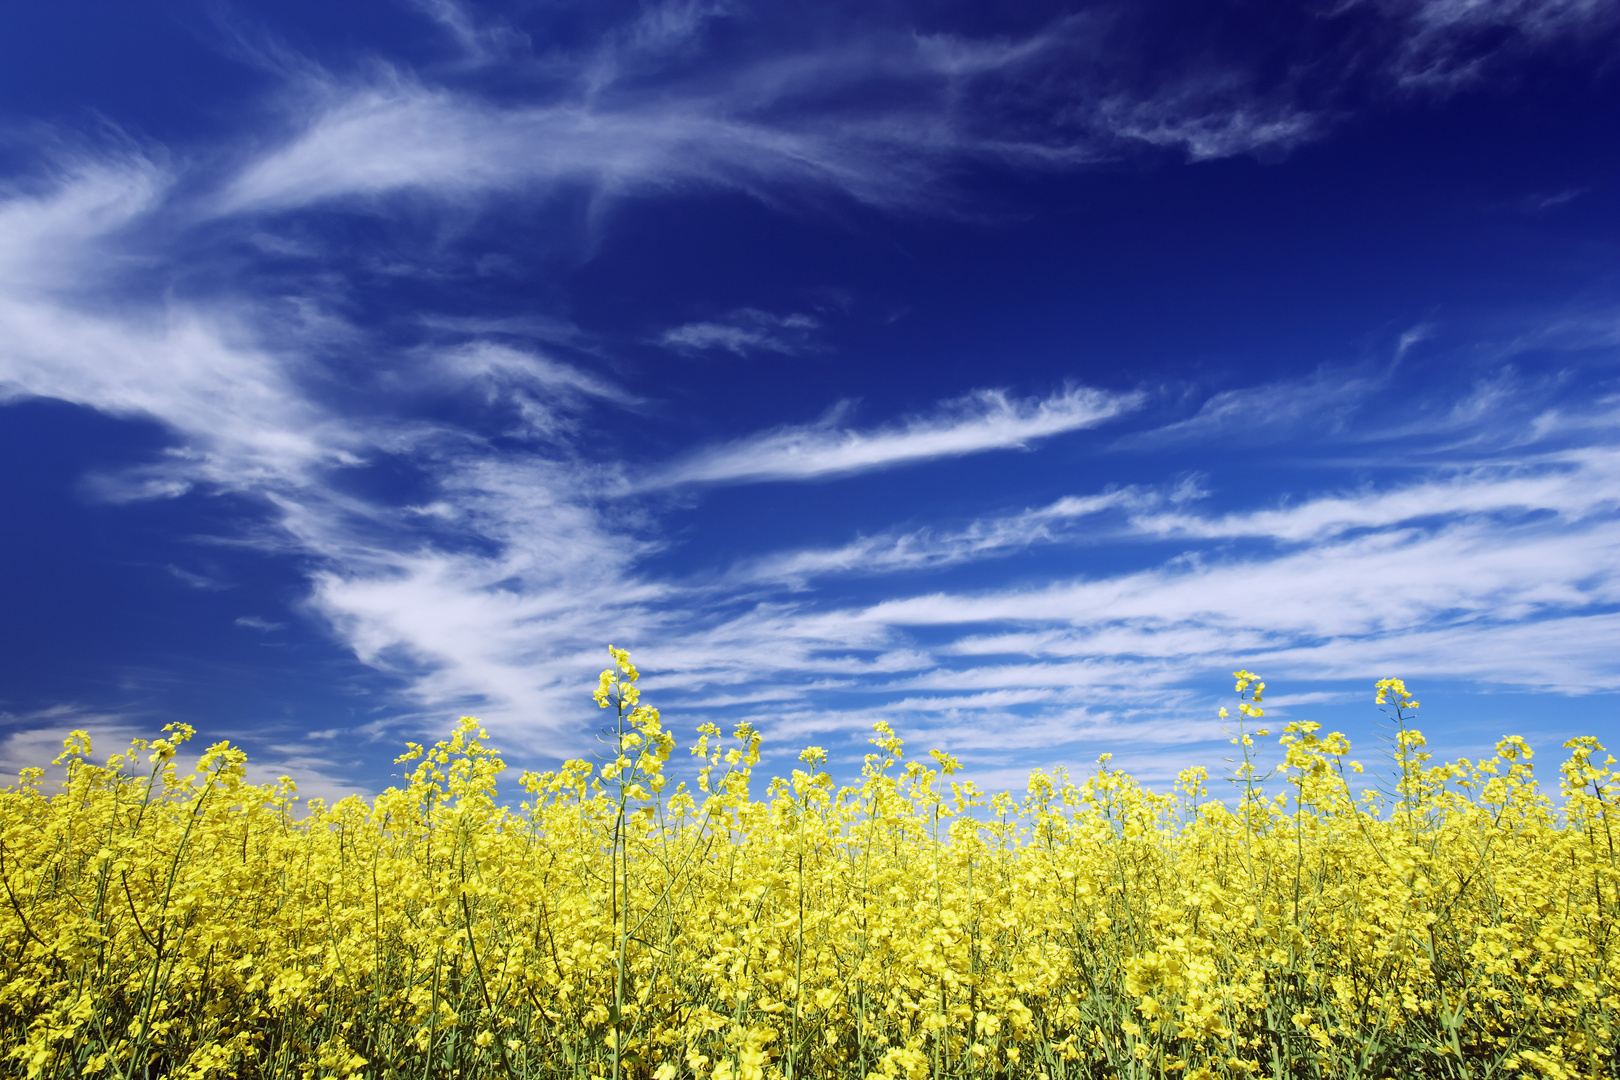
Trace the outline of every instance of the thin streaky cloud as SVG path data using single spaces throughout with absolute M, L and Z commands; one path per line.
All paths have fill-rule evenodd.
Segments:
M 232 584 L 208 575 L 199 573 L 176 566 L 170 565 L 165 568 L 170 575 L 192 588 L 207 591 L 224 591 L 233 588 Z
M 1086 496 L 1066 496 L 1048 505 L 1002 516 L 982 518 L 956 530 L 926 528 L 862 538 L 834 548 L 803 549 L 770 555 L 739 566 L 726 576 L 729 582 L 773 582 L 801 587 L 813 579 L 839 574 L 880 574 L 945 567 L 977 559 L 1002 556 L 1038 545 L 1075 540 L 1074 529 L 1078 523 L 1113 510 L 1141 508 L 1165 501 L 1155 493 L 1133 488 Z
M 129 751 L 134 740 L 159 738 L 161 725 L 140 712 L 107 713 L 72 704 L 61 704 L 20 714 L 0 712 L 0 789 L 8 786 L 22 768 L 46 766 L 42 782 L 47 791 L 61 788 L 67 774 L 61 765 L 47 765 L 64 752 L 64 740 L 79 732 L 90 737 L 92 748 L 87 760 L 103 765 L 112 755 Z M 284 775 L 295 775 L 300 799 L 322 798 L 331 803 L 362 789 L 340 777 L 329 760 L 309 754 L 303 747 L 255 745 L 247 766 L 246 781 L 256 784 L 274 783 Z M 194 768 L 198 756 L 210 742 L 220 741 L 216 732 L 213 736 L 198 736 L 176 759 L 181 771 Z
M 656 339 L 657 344 L 683 352 L 725 351 L 740 356 L 763 352 L 793 355 L 811 350 L 810 333 L 820 328 L 820 320 L 803 313 L 778 315 L 752 308 L 744 308 L 730 313 L 721 319 L 691 322 L 667 330 Z
M 1594 465 L 1556 472 L 1550 485 L 1509 470 L 1466 472 L 1451 481 L 1478 491 L 1440 506 L 1420 528 L 1412 513 L 1434 497 L 1420 484 L 1389 494 L 1365 492 L 1363 507 L 1347 514 L 1342 495 L 1297 508 L 1301 521 L 1268 529 L 1284 540 L 1349 516 L 1373 534 L 1344 537 L 1334 527 L 1307 549 L 1233 558 L 1176 559 L 1155 570 L 1020 590 L 966 594 L 936 593 L 859 608 L 816 611 L 766 607 L 708 632 L 681 656 L 686 680 L 731 681 L 733 666 L 719 659 L 733 646 L 755 661 L 770 656 L 774 685 L 793 685 L 813 672 L 825 674 L 864 650 L 883 649 L 892 675 L 874 683 L 872 668 L 853 691 L 924 687 L 966 694 L 1017 687 L 1107 692 L 1184 680 L 1189 670 L 1247 662 L 1272 665 L 1299 678 L 1346 678 L 1414 656 L 1412 672 L 1589 693 L 1615 686 L 1608 607 L 1620 602 L 1620 577 L 1594 568 L 1616 565 L 1620 542 L 1613 506 L 1612 455 Z M 900 648 L 919 626 L 944 641 L 920 651 Z M 1012 655 L 1042 658 L 1037 663 L 984 665 L 982 661 Z M 1478 512 L 1498 507 L 1515 512 L 1506 522 L 1481 519 Z M 1536 512 L 1562 506 L 1551 519 Z
M 100 155 L 80 154 L 51 162 L 49 168 L 26 184 L 13 182 L 0 189 L 0 283 L 9 293 L 37 297 L 73 287 L 87 272 L 96 280 L 106 278 L 108 266 L 131 262 L 130 255 L 117 247 L 116 240 L 161 209 L 174 179 L 153 160 L 135 153 L 116 151 Z
M 528 36 L 501 21 L 491 19 L 457 0 L 408 0 L 408 4 L 439 25 L 459 49 L 466 64 L 476 66 L 495 62 L 527 49 L 531 45 Z
M 553 90 L 527 101 L 496 101 L 431 79 L 430 73 L 378 62 L 365 77 L 344 79 L 304 65 L 287 68 L 287 124 L 282 143 L 248 160 L 211 202 L 214 214 L 285 212 L 336 200 L 365 205 L 407 191 L 462 203 L 473 196 L 588 188 L 596 198 L 721 187 L 776 203 L 813 193 L 835 193 L 875 207 L 907 211 L 947 209 L 942 183 L 954 164 L 970 159 L 1018 169 L 1070 169 L 1117 158 L 1134 146 L 1177 149 L 1195 161 L 1290 149 L 1321 137 L 1343 111 L 1336 103 L 1370 63 L 1401 72 L 1397 81 L 1446 95 L 1492 55 L 1468 47 L 1483 29 L 1512 28 L 1535 49 L 1606 24 L 1597 0 L 1345 4 L 1335 15 L 1365 7 L 1383 28 L 1407 31 L 1404 52 L 1383 40 L 1314 58 L 1315 84 L 1262 87 L 1241 58 L 1202 58 L 1187 71 L 1146 90 L 1119 12 L 1112 7 L 1059 19 L 1018 39 L 985 41 L 908 29 L 845 34 L 825 45 L 713 62 L 704 27 L 731 14 L 725 5 L 650 4 L 635 21 L 576 51 L 532 56 L 520 33 L 478 20 L 452 0 L 415 0 L 417 6 L 440 23 L 472 63 L 498 63 L 503 55 Z
M 1551 511 L 1572 522 L 1620 509 L 1620 453 L 1605 449 L 1588 449 L 1503 465 L 1456 470 L 1453 476 L 1382 491 L 1312 499 L 1287 508 L 1250 511 L 1213 517 L 1180 513 L 1142 513 L 1132 517 L 1132 525 L 1144 534 L 1206 538 L 1262 537 L 1292 543 L 1315 542 L 1357 529 L 1379 529 L 1427 519 L 1480 514 L 1504 515 Z
M 1534 689 L 1575 696 L 1620 690 L 1620 675 L 1613 662 L 1613 643 L 1620 639 L 1620 613 L 1573 614 L 1534 622 L 1408 629 L 1377 638 L 1339 639 L 1327 643 L 1261 650 L 1253 654 L 1256 660 L 1295 672 L 1307 679 L 1364 679 L 1366 672 L 1402 673 L 1410 677 L 1474 679 L 1487 684 Z
M 642 400 L 637 396 L 577 367 L 536 352 L 519 349 L 495 341 L 474 341 L 455 348 L 444 350 L 437 357 L 441 370 L 458 378 L 487 381 L 496 384 L 515 384 L 563 395 L 576 394 L 597 398 L 619 405 L 634 405 Z
M 579 183 L 610 193 L 676 190 L 688 186 L 735 188 L 769 199 L 780 185 L 835 189 L 875 205 L 894 205 L 922 186 L 927 174 L 920 161 L 908 161 L 885 143 L 881 126 L 834 137 L 834 131 L 800 130 L 734 119 L 699 102 L 654 102 L 610 113 L 573 103 L 507 109 L 420 82 L 404 73 L 389 82 L 342 93 L 288 145 L 250 163 L 218 197 L 217 214 L 289 210 L 339 199 L 372 199 L 411 189 L 449 197 Z
M 1289 102 L 1245 101 L 1241 92 L 1217 84 L 1194 83 L 1181 87 L 1178 92 L 1144 100 L 1115 96 L 1100 104 L 1099 113 L 1107 129 L 1122 139 L 1142 142 L 1152 146 L 1183 149 L 1191 161 L 1206 161 L 1251 153 L 1263 148 L 1286 151 L 1319 137 L 1325 120 Z
M 1344 432 L 1361 413 L 1367 400 L 1386 382 L 1383 376 L 1321 369 L 1305 378 L 1279 380 L 1241 388 L 1220 390 L 1204 398 L 1194 416 L 1123 436 L 1114 444 L 1121 449 L 1153 449 L 1180 443 L 1215 439 L 1236 440 L 1279 440 L 1306 424 L 1317 434 Z
M 577 682 L 611 639 L 680 672 L 660 680 L 695 708 L 771 703 L 794 730 L 847 730 L 889 713 L 1007 731 L 1006 744 L 1045 746 L 1081 715 L 1063 698 L 1136 695 L 1141 718 L 1108 713 L 1109 730 L 1138 731 L 1184 701 L 1183 684 L 1248 657 L 1318 677 L 1356 677 L 1409 651 L 1422 671 L 1583 692 L 1615 686 L 1613 606 L 1620 601 L 1613 416 L 1565 401 L 1514 428 L 1513 386 L 1484 384 L 1449 408 L 1405 404 L 1424 430 L 1451 429 L 1499 454 L 1494 461 L 1419 460 L 1368 441 L 1368 463 L 1422 470 L 1421 483 L 1313 493 L 1254 508 L 1251 494 L 1222 493 L 1223 513 L 1195 513 L 1178 499 L 1121 489 L 950 527 L 879 523 L 879 534 L 820 549 L 770 555 L 702 588 L 658 575 L 649 557 L 676 542 L 625 490 L 829 478 L 1034 444 L 1132 413 L 1143 397 L 1081 388 L 1030 400 L 986 390 L 910 417 L 859 429 L 846 416 L 739 436 L 628 483 L 629 465 L 581 437 L 582 419 L 646 404 L 597 370 L 546 353 L 611 360 L 611 347 L 508 298 L 440 296 L 459 314 L 410 317 L 428 336 L 393 349 L 335 313 L 368 307 L 364 280 L 274 279 L 294 294 L 280 314 L 237 250 L 332 260 L 320 273 L 344 277 L 340 248 L 270 237 L 331 215 L 393 209 L 403 193 L 421 221 L 453 233 L 453 219 L 581 189 L 599 203 L 609 196 L 741 191 L 773 207 L 827 192 L 889 211 L 938 211 L 937 188 L 966 161 L 1022 172 L 1073 168 L 1147 146 L 1199 160 L 1290 148 L 1326 136 L 1354 63 L 1319 57 L 1329 87 L 1262 90 L 1236 60 L 1165 78 L 1133 69 L 1102 18 L 1076 18 L 1009 41 L 865 32 L 688 71 L 721 5 L 661 4 L 573 56 L 522 57 L 528 89 L 495 96 L 384 60 L 345 80 L 304 62 L 285 66 L 280 131 L 250 131 L 173 166 L 122 151 L 72 162 L 0 195 L 0 398 L 48 397 L 162 424 L 177 443 L 158 465 L 104 477 L 104 496 L 176 496 L 195 483 L 253 495 L 267 508 L 271 549 L 300 556 L 309 590 L 304 606 L 365 664 L 399 673 L 422 712 L 474 706 L 518 746 L 541 753 L 575 748 L 593 713 Z M 1592 0 L 1424 0 L 1376 5 L 1392 25 L 1420 27 L 1417 50 L 1366 61 L 1423 93 L 1448 93 L 1499 56 L 1464 48 L 1481 28 L 1508 28 L 1529 44 L 1559 42 L 1608 18 Z M 1349 437 L 1384 375 L 1315 376 L 1211 395 L 1195 417 L 1114 444 L 1155 449 L 1291 435 L 1301 447 Z M 859 599 L 793 592 L 810 579 L 926 570 L 1006 555 L 1034 542 L 1085 542 L 1104 536 L 1153 553 L 1120 563 L 1069 563 L 1038 586 L 967 591 L 865 580 Z M 730 296 L 698 309 L 731 314 L 676 326 L 654 342 L 692 350 L 789 353 L 810 316 L 758 314 Z M 511 63 L 527 44 L 452 0 L 420 0 L 473 66 Z M 387 456 L 422 479 L 403 507 L 344 474 Z M 402 398 L 426 385 L 436 400 L 480 397 L 502 425 L 425 417 Z M 338 405 L 331 343 L 375 372 L 360 416 Z M 200 299 L 177 284 L 225 267 Z M 1582 340 L 1613 346 L 1613 314 Z M 201 161 L 237 161 L 217 188 Z M 293 308 L 312 314 L 308 333 L 280 317 Z M 1549 454 L 1551 435 L 1588 444 Z M 1143 539 L 1180 544 L 1172 559 Z
M 1264 625 L 1278 632 L 1327 636 L 1374 632 L 1384 626 L 1466 618 L 1529 618 L 1544 610 L 1573 609 L 1620 599 L 1620 574 L 1592 568 L 1619 565 L 1620 528 L 1609 520 L 1573 527 L 1456 524 L 1428 533 L 1403 529 L 1344 539 L 1272 558 L 1224 562 L 1204 567 L 1179 565 L 1112 578 L 1050 585 L 1039 589 L 967 595 L 941 594 L 881 602 L 864 615 L 882 624 L 918 626 L 1010 622 L 1156 620 L 1242 626 L 1250 622 L 1244 608 L 1258 596 L 1267 596 Z M 1526 565 L 1544 568 L 1534 576 L 1524 573 Z
M 1096 426 L 1139 407 L 1144 397 L 1137 393 L 1117 393 L 1087 388 L 1072 388 L 1041 399 L 1016 399 L 999 390 L 983 390 L 943 406 L 933 414 L 917 417 L 893 426 L 865 431 L 839 427 L 833 419 L 816 425 L 780 428 L 706 450 L 643 481 L 640 487 L 651 488 L 690 484 L 743 483 L 776 480 L 800 480 L 850 474 L 915 462 L 1025 446 L 1038 439 Z
M 101 164 L 85 163 L 31 192 L 0 197 L 0 223 L 14 222 L 18 228 L 0 231 L 0 400 L 40 397 L 77 403 L 115 416 L 153 418 L 184 440 L 150 476 L 134 478 L 127 495 L 176 495 L 198 478 L 238 491 L 288 481 L 317 466 L 353 461 L 361 439 L 297 385 L 298 360 L 268 346 L 257 325 L 266 313 L 258 304 L 236 298 L 191 302 L 161 293 L 144 300 L 128 297 L 129 277 L 162 262 L 154 254 L 132 261 L 124 249 L 138 241 L 144 222 L 160 206 L 164 183 L 156 166 L 121 155 Z M 105 493 L 117 497 L 117 481 L 105 477 Z
M 1586 519 L 1603 514 L 1615 467 L 1601 446 L 1564 457 L 1463 471 L 1404 490 L 1327 497 L 1245 515 L 1143 517 L 1141 533 L 1170 532 L 1192 543 L 1243 534 L 1296 544 L 1365 529 L 1396 530 L 1391 536 L 1328 544 L 1291 558 L 1179 564 L 1147 575 L 1123 575 L 1034 595 L 938 597 L 828 613 L 781 604 L 698 632 L 678 612 L 689 597 L 672 585 L 638 577 L 634 561 L 645 547 L 594 511 L 589 490 L 612 486 L 554 463 L 449 459 L 439 475 L 450 519 L 498 550 L 493 556 L 426 550 L 407 532 L 382 545 L 355 532 L 355 521 L 387 516 L 305 487 L 295 499 L 284 490 L 289 477 L 312 484 L 308 464 L 354 446 L 302 421 L 311 407 L 275 353 L 242 345 L 241 339 L 196 370 L 224 382 L 257 372 L 275 408 L 199 408 L 227 396 L 175 378 L 173 365 L 126 366 L 119 377 L 139 379 L 140 405 L 95 383 L 87 350 L 82 381 L 68 387 L 62 365 L 29 386 L 114 411 L 140 411 L 169 422 L 238 483 L 280 486 L 281 526 L 322 563 L 310 603 L 368 663 L 406 672 L 422 706 L 473 703 L 525 746 L 562 746 L 575 714 L 568 708 L 575 669 L 603 638 L 624 634 L 658 641 L 666 664 L 689 665 L 687 685 L 778 679 L 787 701 L 832 690 L 827 679 L 843 679 L 853 695 L 905 676 L 915 687 L 972 694 L 994 687 L 1043 686 L 1066 693 L 1180 680 L 1188 669 L 1142 659 L 1161 656 L 1220 666 L 1239 650 L 1312 669 L 1306 656 L 1322 642 L 1366 640 L 1363 656 L 1387 655 L 1405 639 L 1426 633 L 1425 662 L 1435 672 L 1477 667 L 1465 651 L 1483 616 L 1540 618 L 1543 637 L 1610 593 L 1589 567 L 1614 564 L 1606 520 L 1575 532 L 1467 526 L 1411 531 L 1420 518 L 1540 510 Z M 1010 446 L 1094 422 L 1111 408 L 1085 408 L 1084 394 L 1021 402 L 1000 395 L 977 397 L 926 416 L 865 432 L 828 425 L 764 433 L 729 447 L 735 457 L 798 449 L 791 476 L 829 475 Z M 1061 654 L 1064 646 L 1111 663 L 961 666 L 987 625 L 1031 625 L 1070 628 L 1043 646 L 1027 640 L 1020 650 Z M 445 368 L 473 379 L 512 380 L 581 393 L 578 369 L 535 367 L 533 353 L 476 345 L 452 351 Z M 917 539 L 871 553 L 895 569 L 997 552 L 993 521 L 919 553 Z M 1611 668 L 1587 649 L 1545 669 L 1565 691 L 1604 686 Z M 315 441 L 269 472 L 225 467 L 260 460 L 260 447 L 294 434 Z M 13 297 L 28 310 L 64 310 L 85 325 L 82 297 L 54 290 Z M 1223 402 L 1218 429 L 1243 422 L 1244 405 L 1287 402 L 1295 387 L 1259 387 L 1244 403 Z M 1346 584 L 1381 582 L 1398 598 L 1405 582 L 1429 594 L 1418 605 L 1384 602 Z M 1454 423 L 1490 428 L 1504 401 L 1488 394 Z M 1081 497 L 1029 512 L 1047 523 L 1097 510 Z M 909 636 L 925 624 L 950 630 L 943 646 L 918 649 Z M 804 712 L 802 722 L 848 724 L 847 712 Z M 68 235 L 58 253 L 93 250 L 98 238 Z M 1274 593 L 1289 602 L 1241 615 L 1254 596 Z M 1459 615 L 1465 620 L 1443 636 L 1425 625 Z M 774 665 L 763 673 L 732 658 L 763 655 Z M 76 338 L 64 334 L 52 346 L 71 358 Z M 807 561 L 836 566 L 838 553 L 810 553 Z M 1591 437 L 1606 438 L 1613 421 L 1597 418 Z M 1543 568 L 1539 579 L 1524 581 L 1525 564 Z M 1500 674 L 1529 678 L 1528 663 Z
M 1405 31 L 1386 68 L 1399 86 L 1412 91 L 1447 92 L 1481 81 L 1504 56 L 1561 45 L 1597 43 L 1620 22 L 1620 12 L 1606 0 L 1369 0 L 1377 8 Z
M 285 628 L 287 624 L 266 619 L 260 616 L 242 616 L 234 620 L 235 625 L 248 629 L 258 630 L 266 633 Z
M 1347 511 L 1345 495 L 1301 505 L 1298 522 L 1271 523 L 1266 534 L 1282 540 L 1349 517 L 1378 534 L 1338 540 L 1337 526 L 1310 550 L 1234 559 L 1172 560 L 1159 570 L 1001 594 L 934 594 L 895 604 L 829 610 L 785 604 L 765 605 L 699 633 L 666 624 L 659 660 L 678 671 L 660 678 L 678 696 L 685 687 L 714 702 L 701 688 L 761 681 L 775 688 L 769 700 L 806 701 L 818 694 L 848 695 L 841 703 L 792 712 L 794 731 L 845 730 L 865 696 L 910 686 L 968 695 L 993 689 L 1042 688 L 1068 694 L 1139 694 L 1144 686 L 1174 686 L 1195 670 L 1230 670 L 1230 664 L 1271 662 L 1299 677 L 1348 677 L 1309 658 L 1330 655 L 1334 642 L 1357 643 L 1356 656 L 1397 658 L 1406 646 L 1421 647 L 1423 671 L 1581 692 L 1608 687 L 1616 676 L 1603 648 L 1575 649 L 1537 675 L 1537 649 L 1492 675 L 1469 651 L 1472 635 L 1509 642 L 1518 628 L 1530 640 L 1551 642 L 1579 636 L 1573 626 L 1597 627 L 1590 612 L 1620 598 L 1614 575 L 1592 575 L 1592 567 L 1609 564 L 1619 542 L 1607 506 L 1613 486 L 1602 464 L 1551 470 L 1564 479 L 1538 489 L 1538 468 L 1466 471 L 1449 482 L 1479 489 L 1446 505 L 1422 528 L 1414 528 L 1412 511 L 1430 497 L 1419 484 L 1406 491 L 1363 493 L 1364 508 Z M 1514 525 L 1475 520 L 1480 508 L 1543 509 L 1568 506 L 1580 520 L 1533 518 Z M 983 665 L 981 660 L 1019 653 L 1079 662 Z M 907 647 L 918 626 L 945 640 L 927 648 Z M 984 636 L 985 626 L 1049 628 Z

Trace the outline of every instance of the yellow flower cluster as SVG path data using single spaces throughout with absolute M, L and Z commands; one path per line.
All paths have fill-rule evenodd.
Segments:
M 64 790 L 47 795 L 37 769 L 0 797 L 0 1074 L 21 1077 L 345 1077 L 810 1078 L 1600 1077 L 1617 1075 L 1619 867 L 1611 833 L 1620 779 L 1594 739 L 1572 740 L 1556 802 L 1537 788 L 1525 742 L 1507 738 L 1490 760 L 1433 764 L 1408 722 L 1416 705 L 1397 681 L 1378 686 L 1399 727 L 1391 789 L 1360 791 L 1344 737 L 1290 723 L 1275 768 L 1261 772 L 1255 730 L 1234 733 L 1242 757 L 1229 798 L 1209 798 L 1206 770 L 1186 769 L 1170 794 L 1150 792 L 1103 760 L 1087 779 L 1035 771 L 1023 796 L 983 797 L 945 753 L 908 761 L 896 733 L 880 723 L 857 784 L 835 784 L 817 747 L 800 756 L 806 766 L 755 791 L 759 733 L 700 728 L 694 781 L 665 790 L 673 739 L 638 695 L 636 669 L 618 649 L 595 697 L 613 715 L 605 758 L 522 778 L 526 800 L 515 810 L 496 795 L 503 764 L 471 718 L 435 747 L 410 746 L 408 785 L 295 814 L 292 783 L 247 784 L 242 752 L 219 743 L 182 775 L 175 756 L 192 731 L 179 725 L 98 765 L 83 734 L 66 741 Z M 1239 672 L 1243 722 L 1260 715 L 1262 682 Z

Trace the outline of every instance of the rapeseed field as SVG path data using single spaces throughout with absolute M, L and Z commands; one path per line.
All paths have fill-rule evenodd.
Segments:
M 675 740 L 639 696 L 631 658 L 617 649 L 596 693 L 610 720 L 607 757 L 523 777 L 520 809 L 497 796 L 503 763 L 471 718 L 437 746 L 408 748 L 409 785 L 295 814 L 292 784 L 247 784 L 242 751 L 218 743 L 185 775 L 175 757 L 193 731 L 179 724 L 96 765 L 82 733 L 66 741 L 66 787 L 48 794 L 37 769 L 0 795 L 0 1072 L 17 1077 L 576 1078 L 826 1078 L 1595 1077 L 1615 1075 L 1620 1003 L 1614 941 L 1620 882 L 1611 815 L 1620 780 L 1595 739 L 1570 741 L 1555 798 L 1538 788 L 1525 741 L 1506 738 L 1490 760 L 1435 763 L 1411 723 L 1417 704 L 1397 679 L 1376 689 L 1397 724 L 1388 791 L 1362 785 L 1344 737 L 1298 722 L 1279 732 L 1280 764 L 1261 772 L 1263 682 L 1238 672 L 1237 765 L 1216 798 L 1204 770 L 1187 770 L 1171 793 L 1153 793 L 1102 760 L 1091 777 L 1034 772 L 1023 796 L 980 794 L 945 753 L 914 760 L 881 724 L 857 784 L 835 784 L 814 747 L 790 776 L 758 785 L 759 733 L 700 728 L 691 783 L 665 781 Z

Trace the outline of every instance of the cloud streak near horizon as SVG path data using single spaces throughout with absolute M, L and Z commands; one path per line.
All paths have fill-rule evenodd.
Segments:
M 306 723 L 372 738 L 432 729 L 453 712 L 477 711 L 512 748 L 537 760 L 590 751 L 576 700 L 606 641 L 637 648 L 677 715 L 766 722 L 781 739 L 850 734 L 884 717 L 1006 765 L 1042 745 L 1194 743 L 1216 734 L 1191 683 L 1242 665 L 1326 685 L 1388 672 L 1583 696 L 1620 692 L 1620 394 L 1612 380 L 1620 303 L 1530 298 L 1509 314 L 1446 316 L 1394 337 L 1385 311 L 1361 325 L 1377 348 L 1199 373 L 1196 349 L 1162 362 L 1076 360 L 1065 342 L 1021 339 L 1012 328 L 1046 299 L 1050 267 L 1002 289 L 994 269 L 946 307 L 993 312 L 1004 347 L 907 330 L 883 274 L 862 278 L 864 259 L 938 283 L 979 272 L 970 258 L 940 255 L 1006 229 L 1020 184 L 1069 183 L 1093 170 L 1193 171 L 1331 141 L 1355 102 L 1449 101 L 1495 70 L 1614 26 L 1598 3 L 1342 4 L 1340 36 L 1280 77 L 1218 33 L 1199 64 L 1182 63 L 1186 41 L 1148 42 L 1144 16 L 1110 5 L 995 31 L 832 25 L 825 40 L 685 4 L 653 5 L 562 46 L 495 12 L 438 0 L 415 7 L 455 60 L 414 64 L 383 51 L 345 65 L 241 40 L 276 81 L 239 132 L 173 148 L 131 134 L 39 138 L 0 194 L 0 411 L 47 399 L 162 431 L 163 446 L 81 471 L 76 497 L 126 508 L 238 500 L 234 531 L 175 530 L 296 568 L 298 588 L 279 611 L 233 610 L 227 624 L 269 646 L 302 632 L 396 682 L 382 715 Z M 719 205 L 813 235 L 785 284 L 750 290 L 758 251 L 679 217 Z M 12 757 L 76 708 L 120 736 L 153 708 L 80 700 L 44 685 L 9 719 Z M 636 278 L 615 238 L 637 228 L 642 251 L 705 281 Z M 344 767 L 305 737 L 275 752 L 335 785 Z M 821 233 L 881 237 L 859 258 L 824 255 Z M 1126 312 L 1096 356 L 1152 330 Z M 974 186 L 985 172 L 1014 180 L 981 199 Z

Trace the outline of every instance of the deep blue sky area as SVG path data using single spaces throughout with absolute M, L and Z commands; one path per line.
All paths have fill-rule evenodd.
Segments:
M 958 755 L 985 787 L 1017 787 L 1031 766 L 1084 768 L 1102 752 L 1153 783 L 1226 754 L 1218 710 L 1239 667 L 1265 675 L 1274 719 L 1341 728 L 1376 761 L 1375 679 L 1403 675 L 1424 702 L 1420 723 L 1442 755 L 1487 755 L 1498 737 L 1521 732 L 1552 759 L 1573 734 L 1620 742 L 1620 10 L 1602 0 L 1355 0 L 1349 3 L 1120 2 L 1025 4 L 474 3 L 450 0 L 252 5 L 199 0 L 59 0 L 0 7 L 0 558 L 0 767 L 41 764 L 70 729 L 91 730 L 102 752 L 179 720 L 248 747 L 260 777 L 292 773 L 310 796 L 380 788 L 396 748 L 478 714 L 515 764 L 542 768 L 596 750 L 591 689 L 609 643 L 633 649 L 650 699 L 683 740 L 702 721 L 755 723 L 778 770 L 811 742 L 854 771 L 873 722 Z

